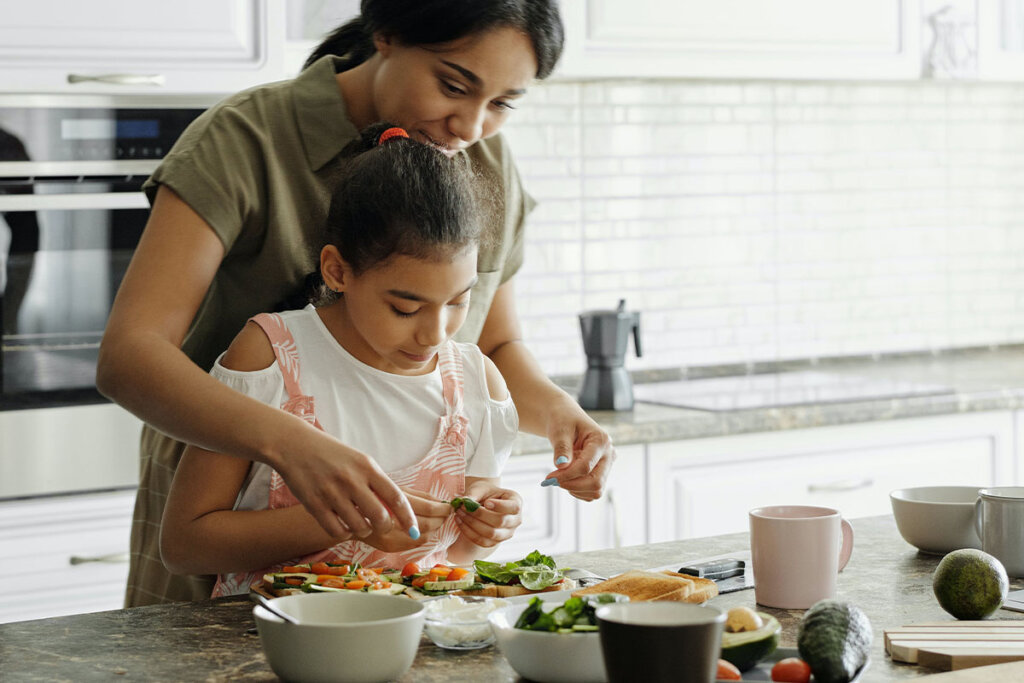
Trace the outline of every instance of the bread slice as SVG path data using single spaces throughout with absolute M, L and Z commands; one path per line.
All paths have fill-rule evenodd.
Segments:
M 694 603 L 701 603 L 718 594 L 717 586 L 713 581 L 668 571 L 654 572 L 632 570 L 617 576 L 574 592 L 574 596 L 611 592 L 627 595 L 632 601 L 658 601 L 667 600 Z
M 453 591 L 453 595 L 466 596 L 478 596 L 507 598 L 516 596 L 575 589 L 576 585 L 574 580 L 564 577 L 561 581 L 541 590 L 530 590 L 521 585 L 484 584 L 483 589 Z
M 649 572 L 638 570 L 631 570 L 617 576 L 574 592 L 574 596 L 612 592 L 629 596 L 632 601 L 641 601 L 661 599 L 685 600 L 692 590 L 692 584 L 682 579 L 655 572 Z

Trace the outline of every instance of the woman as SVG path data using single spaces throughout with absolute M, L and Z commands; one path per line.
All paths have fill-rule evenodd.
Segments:
M 524 222 L 534 203 L 524 191 L 503 140 L 495 135 L 533 79 L 549 76 L 562 49 L 562 28 L 555 0 L 440 0 L 412 3 L 389 0 L 363 0 L 361 16 L 329 36 L 297 79 L 242 92 L 209 110 L 189 128 L 145 186 L 153 205 L 151 216 L 113 306 L 100 352 L 96 383 L 100 391 L 143 419 L 141 480 L 132 533 L 132 560 L 126 605 L 207 598 L 212 585 L 211 577 L 175 577 L 165 570 L 159 555 L 159 525 L 167 492 L 185 443 L 271 465 L 330 536 L 362 538 L 395 525 L 418 534 L 414 506 L 371 459 L 295 417 L 233 391 L 205 373 L 249 316 L 273 308 L 301 286 L 303 277 L 313 270 L 340 150 L 364 127 L 378 120 L 394 120 L 414 137 L 451 155 L 465 154 L 479 172 L 494 181 L 496 214 L 480 254 L 470 311 L 457 339 L 477 343 L 499 369 L 518 409 L 521 429 L 549 437 L 556 466 L 545 483 L 558 484 L 583 501 L 599 497 L 615 454 L 609 438 L 568 395 L 549 381 L 523 344 L 515 310 L 512 277 L 521 265 Z M 502 514 L 516 515 L 522 502 L 515 497 L 502 501 Z

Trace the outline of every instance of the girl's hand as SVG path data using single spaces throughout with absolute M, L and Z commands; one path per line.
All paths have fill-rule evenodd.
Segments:
M 484 478 L 473 482 L 467 488 L 465 495 L 481 503 L 481 507 L 469 514 L 462 506 L 455 513 L 461 532 L 462 538 L 482 548 L 491 548 L 512 537 L 517 527 L 521 525 L 522 498 L 514 491 L 500 488 Z
M 563 402 L 552 409 L 548 423 L 547 435 L 553 447 L 556 469 L 548 474 L 542 485 L 549 486 L 556 485 L 566 490 L 576 498 L 586 501 L 596 500 L 603 494 L 605 482 L 609 474 L 616 455 L 610 436 L 602 429 L 573 401 Z
M 451 506 L 445 501 L 438 500 L 425 492 L 409 488 L 402 488 L 415 514 L 420 532 L 418 539 L 412 539 L 406 531 L 396 528 L 386 532 L 374 532 L 362 539 L 363 542 L 385 552 L 400 552 L 420 546 L 427 540 L 428 535 L 441 527 L 452 512 Z

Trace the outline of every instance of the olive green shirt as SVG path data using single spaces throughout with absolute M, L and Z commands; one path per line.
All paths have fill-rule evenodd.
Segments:
M 339 151 L 357 135 L 336 80 L 337 57 L 324 57 L 293 80 L 266 85 L 237 94 L 211 108 L 190 125 L 143 188 L 152 203 L 161 184 L 175 191 L 214 231 L 224 246 L 225 255 L 184 341 L 182 350 L 206 371 L 252 315 L 271 310 L 302 287 L 306 276 L 318 268 L 323 230 L 332 191 Z M 522 264 L 524 219 L 535 203 L 523 189 L 504 139 L 498 136 L 476 143 L 466 152 L 478 176 L 492 186 L 489 196 L 491 222 L 479 248 L 478 283 L 473 287 L 467 321 L 456 336 L 459 341 L 477 342 L 497 287 L 513 276 Z M 212 578 L 172 576 L 163 566 L 159 552 L 159 528 L 167 493 L 184 446 L 147 425 L 142 434 L 140 484 L 133 521 L 126 606 L 210 597 Z

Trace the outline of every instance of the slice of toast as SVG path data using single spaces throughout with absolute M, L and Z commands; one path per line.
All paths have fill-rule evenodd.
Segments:
M 574 580 L 564 577 L 561 581 L 541 590 L 530 590 L 521 585 L 484 584 L 483 589 L 453 591 L 453 595 L 466 596 L 478 596 L 507 598 L 516 596 L 575 589 L 576 585 Z
M 693 584 L 681 578 L 655 572 L 648 572 L 640 570 L 632 570 L 588 587 L 574 592 L 574 596 L 611 592 L 626 595 L 633 601 L 643 601 L 659 599 L 668 599 L 685 601 L 693 589 Z
M 665 570 L 660 573 L 670 576 L 682 579 L 690 584 L 690 589 L 681 595 L 677 594 L 655 598 L 657 600 L 672 599 L 692 603 L 701 603 L 718 595 L 719 593 L 717 586 L 714 581 L 707 579 Z

